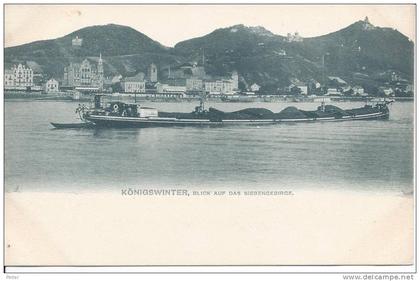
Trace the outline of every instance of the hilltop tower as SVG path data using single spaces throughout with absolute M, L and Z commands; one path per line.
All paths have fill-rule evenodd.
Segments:
M 363 22 L 363 29 L 366 30 L 371 30 L 375 29 L 375 26 L 371 24 L 367 16 L 366 16 Z

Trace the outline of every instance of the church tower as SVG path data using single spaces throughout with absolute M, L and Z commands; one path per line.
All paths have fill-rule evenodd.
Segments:
M 157 82 L 158 80 L 157 76 L 158 76 L 157 70 L 157 66 L 153 63 L 149 66 L 148 71 L 148 75 L 147 75 L 150 82 Z
M 103 63 L 101 53 L 100 54 L 98 62 L 97 71 L 98 69 L 98 82 L 101 89 L 103 87 L 104 79 L 104 74 Z

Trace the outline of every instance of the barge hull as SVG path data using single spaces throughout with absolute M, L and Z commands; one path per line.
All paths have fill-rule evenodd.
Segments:
M 139 128 L 156 127 L 172 127 L 177 126 L 181 127 L 190 126 L 222 126 L 245 125 L 263 125 L 293 123 L 333 122 L 339 122 L 361 120 L 366 120 L 389 119 L 389 112 L 377 112 L 375 113 L 351 116 L 344 116 L 340 118 L 331 117 L 317 118 L 293 119 L 265 119 L 243 120 L 229 120 L 213 121 L 206 119 L 183 119 L 161 118 L 144 118 L 112 116 L 92 115 L 85 118 L 89 121 L 94 123 L 98 127 L 111 127 L 115 128 L 126 127 L 135 127 Z

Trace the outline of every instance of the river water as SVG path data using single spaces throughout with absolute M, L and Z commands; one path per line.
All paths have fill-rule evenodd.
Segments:
M 413 122 L 414 102 L 396 102 L 390 106 L 391 120 L 269 125 L 257 127 L 251 126 L 206 128 L 191 127 L 181 128 L 109 129 L 82 129 L 59 130 L 53 129 L 49 122 L 77 122 L 74 111 L 77 106 L 75 102 L 41 101 L 5 101 L 5 175 L 6 191 L 61 191 L 72 192 L 84 190 L 91 191 L 119 191 L 123 188 L 142 188 L 153 187 L 172 188 L 177 187 L 193 189 L 213 188 L 289 190 L 310 189 L 352 189 L 356 190 L 404 192 L 413 188 Z M 205 104 L 221 110 L 231 111 L 248 107 L 264 107 L 277 112 L 288 106 L 295 106 L 301 109 L 314 109 L 319 105 L 315 103 L 213 103 Z M 196 103 L 161 103 L 145 102 L 144 106 L 152 106 L 164 111 L 192 111 Z M 342 108 L 362 107 L 361 102 L 343 102 L 334 104 Z

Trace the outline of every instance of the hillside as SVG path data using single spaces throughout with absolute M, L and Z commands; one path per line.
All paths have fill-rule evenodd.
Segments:
M 314 78 L 322 82 L 324 70 L 326 75 L 338 75 L 352 82 L 355 73 L 361 73 L 372 82 L 381 73 L 391 70 L 399 73 L 408 80 L 413 81 L 414 63 L 414 44 L 398 31 L 388 28 L 378 28 L 367 22 L 359 21 L 339 31 L 322 36 L 311 38 L 305 38 L 297 42 L 288 40 L 284 37 L 273 34 L 262 28 L 254 28 L 241 25 L 219 29 L 205 36 L 178 43 L 174 48 L 178 53 L 197 60 L 204 49 L 207 67 L 211 72 L 228 72 L 236 69 L 248 80 L 270 88 L 286 85 L 291 78 L 297 78 L 303 80 Z
M 39 41 L 19 46 L 7 48 L 5 50 L 5 62 L 10 63 L 22 61 L 32 61 L 39 65 L 43 72 L 55 76 L 61 76 L 65 65 L 72 61 L 76 61 L 81 58 L 90 57 L 98 57 L 100 52 L 105 59 L 105 71 L 114 72 L 119 72 L 123 74 L 137 71 L 137 67 L 142 67 L 151 61 L 158 59 L 171 62 L 177 62 L 169 52 L 169 49 L 164 46 L 132 28 L 113 24 L 101 26 L 92 26 L 81 29 L 71 33 L 63 37 L 51 40 Z M 72 41 L 76 36 L 83 39 L 82 46 L 78 47 L 72 46 Z M 144 65 L 132 65 L 139 61 L 144 61 Z M 131 56 L 134 60 L 127 60 Z
M 201 62 L 204 53 L 206 69 L 208 73 L 215 75 L 223 75 L 236 69 L 246 81 L 247 80 L 263 84 L 282 84 L 286 83 L 288 78 L 281 69 L 295 68 L 291 72 L 299 68 L 305 68 L 297 65 L 291 65 L 290 61 L 294 61 L 290 56 L 279 55 L 285 46 L 283 37 L 274 34 L 261 27 L 247 27 L 243 25 L 236 25 L 231 27 L 219 29 L 205 36 L 181 42 L 174 47 L 176 53 L 180 55 L 185 56 L 189 59 Z M 273 75 L 275 71 L 277 74 Z
M 409 81 L 413 81 L 414 65 L 414 43 L 395 29 L 375 27 L 366 20 L 357 22 L 340 30 L 323 36 L 293 40 L 287 37 L 274 34 L 262 27 L 250 27 L 239 25 L 218 29 L 204 36 L 180 42 L 173 48 L 167 48 L 143 34 L 129 27 L 117 25 L 93 26 L 84 28 L 57 39 L 35 42 L 5 49 L 5 65 L 25 61 L 36 70 L 55 77 L 62 77 L 63 69 L 69 62 L 87 57 L 95 60 L 101 52 L 104 59 L 106 76 L 117 73 L 127 76 L 146 69 L 147 65 L 153 62 L 162 67 L 169 65 L 173 66 L 188 61 L 204 62 L 207 73 L 217 76 L 227 75 L 234 70 L 238 71 L 243 82 L 261 84 L 264 90 L 273 91 L 289 84 L 290 79 L 297 78 L 303 81 L 312 78 L 322 82 L 326 75 L 340 76 L 346 80 L 358 83 L 375 83 L 376 79 L 385 72 L 394 71 Z M 72 40 L 77 36 L 83 39 L 82 47 L 72 47 Z M 364 76 L 363 81 L 357 81 L 356 74 Z
M 330 71 L 344 75 L 348 72 L 363 71 L 370 74 L 390 69 L 400 72 L 405 76 L 412 80 L 414 67 L 414 44 L 406 37 L 396 30 L 388 28 L 379 28 L 363 21 L 359 21 L 343 29 L 327 35 L 304 40 L 302 49 L 307 52 L 303 54 L 310 59 L 319 56 L 323 53 L 328 55 L 325 58 L 325 63 Z

